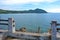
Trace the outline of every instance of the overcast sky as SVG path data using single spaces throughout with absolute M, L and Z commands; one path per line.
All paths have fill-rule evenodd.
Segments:
M 25 10 L 34 9 L 38 8 L 46 10 L 48 12 L 60 12 L 60 0 L 0 0 L 0 9 L 13 10 Z

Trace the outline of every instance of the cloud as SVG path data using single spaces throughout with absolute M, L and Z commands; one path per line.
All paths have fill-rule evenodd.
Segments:
M 35 3 L 46 2 L 54 2 L 58 0 L 0 0 L 0 3 L 7 5 L 19 4 L 23 4 L 30 3 Z
M 56 12 L 60 13 L 60 8 L 51 8 L 46 11 L 51 12 L 58 13 Z

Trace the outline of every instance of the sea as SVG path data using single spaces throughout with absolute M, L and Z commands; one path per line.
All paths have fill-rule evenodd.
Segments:
M 18 30 L 23 27 L 25 27 L 27 31 L 32 32 L 37 32 L 39 27 L 40 27 L 40 31 L 43 32 L 48 32 L 48 31 L 51 27 L 51 21 L 57 21 L 57 23 L 60 23 L 60 13 L 11 13 L 7 14 L 0 14 L 0 19 L 6 19 L 7 20 L 9 18 L 14 18 L 15 22 L 16 31 L 17 30 Z M 8 26 L 6 25 L 0 25 L 0 29 L 2 29 L 7 30 L 8 28 Z M 60 26 L 56 26 L 59 27 L 60 27 Z M 0 22 L 1 22 L 1 21 L 0 20 Z

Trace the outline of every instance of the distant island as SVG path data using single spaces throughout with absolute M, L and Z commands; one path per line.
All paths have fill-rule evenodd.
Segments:
M 0 9 L 0 13 L 47 13 L 45 10 L 37 8 L 38 9 L 33 10 L 29 10 L 19 11 L 7 10 Z

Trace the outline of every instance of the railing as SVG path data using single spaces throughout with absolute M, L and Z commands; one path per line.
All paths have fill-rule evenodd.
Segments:
M 15 22 L 13 18 L 8 18 L 8 20 L 2 19 L 0 19 L 0 25 L 7 25 L 8 27 L 8 32 L 14 33 L 15 31 Z
M 60 28 L 57 28 L 57 26 L 60 26 L 59 22 L 58 24 L 57 21 L 52 21 L 51 24 L 51 30 L 52 28 L 51 36 L 51 40 L 57 40 L 57 35 L 56 37 L 57 33 L 57 30 L 60 30 Z
M 42 40 L 43 39 L 44 40 L 41 36 L 42 39 L 40 39 L 40 36 L 36 37 L 38 36 L 34 37 L 33 37 L 29 35 L 25 35 L 21 36 L 21 34 L 15 34 L 15 20 L 14 22 L 13 18 L 8 18 L 8 20 L 2 19 L 0 19 L 1 23 L 0 21 L 0 25 L 7 25 L 8 27 L 8 31 L 8 35 L 12 36 L 13 37 L 19 38 L 23 38 L 30 39 L 28 38 L 36 40 L 34 39 L 36 38 L 38 40 Z M 57 21 L 52 21 L 51 24 L 51 31 L 52 29 L 51 34 L 51 40 L 57 40 L 57 35 L 56 37 L 57 33 L 57 30 L 60 30 L 60 28 L 55 27 L 58 26 L 60 26 L 59 22 L 58 24 Z M 7 34 L 6 32 L 4 35 L 6 36 L 3 37 L 6 37 L 7 35 L 5 35 L 6 34 Z M 38 31 L 39 33 L 40 28 Z M 5 23 L 6 22 L 8 23 Z M 17 36 L 18 35 L 20 36 Z

